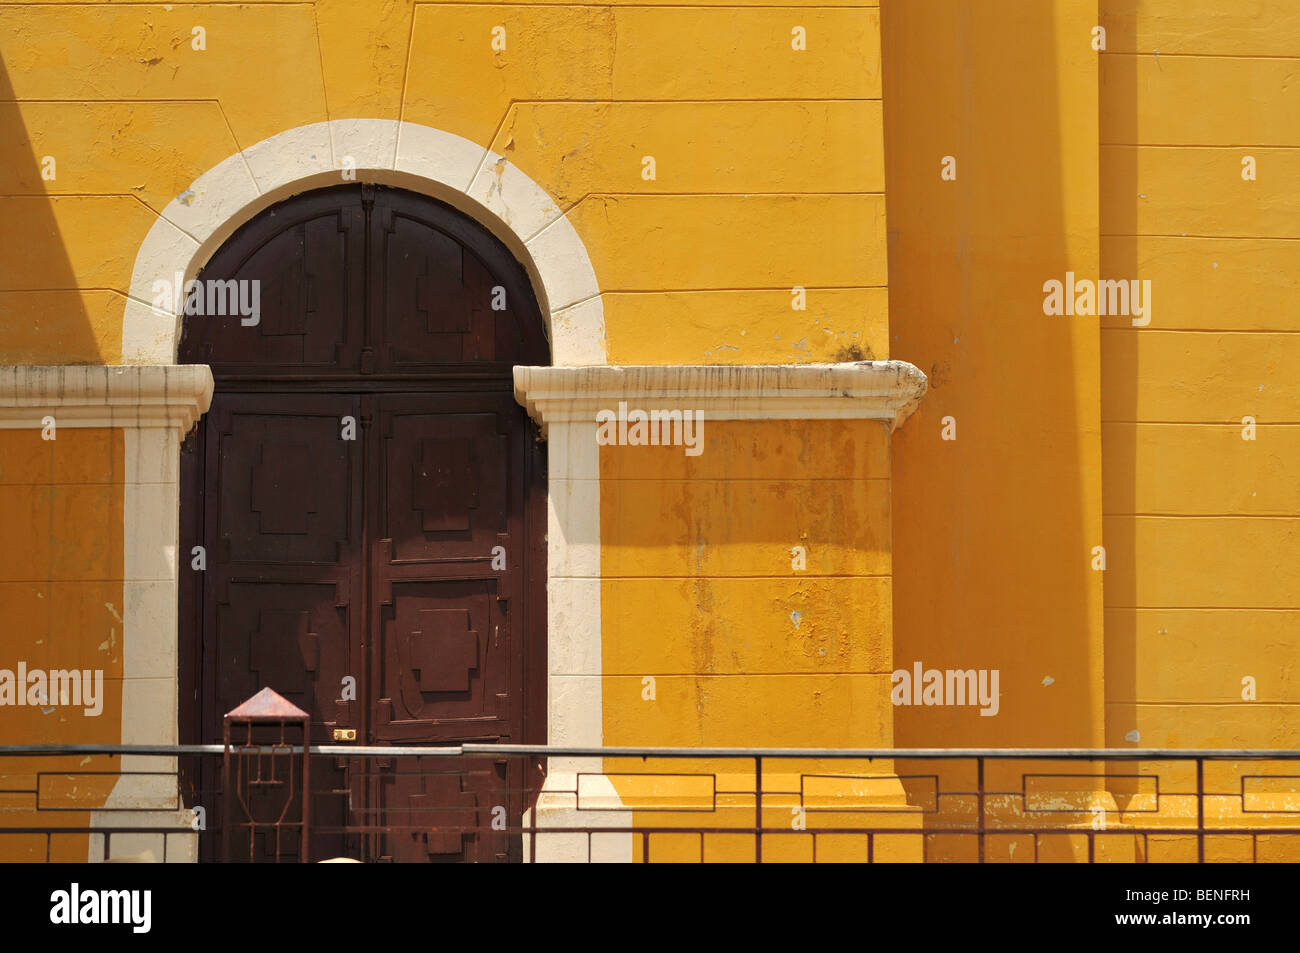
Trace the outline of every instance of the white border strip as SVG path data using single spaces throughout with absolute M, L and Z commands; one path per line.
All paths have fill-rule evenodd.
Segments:
M 301 191 L 355 181 L 395 185 L 446 201 L 485 225 L 508 246 L 529 272 L 550 336 L 553 362 L 568 365 L 602 364 L 606 358 L 603 306 L 595 272 L 582 240 L 547 192 L 501 155 L 452 133 L 413 123 L 376 119 L 345 119 L 303 126 L 277 134 L 221 161 L 166 206 L 146 237 L 136 257 L 123 320 L 122 359 L 123 364 L 172 364 L 176 359 L 182 315 L 154 310 L 154 281 L 191 280 L 232 232 L 269 206 Z

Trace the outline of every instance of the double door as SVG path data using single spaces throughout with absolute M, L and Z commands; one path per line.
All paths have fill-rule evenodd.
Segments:
M 396 746 L 528 741 L 526 685 L 540 676 L 538 647 L 526 632 L 540 624 L 539 600 L 528 596 L 543 551 L 528 501 L 543 476 L 530 424 L 509 393 L 309 393 L 285 391 L 220 392 L 188 447 L 190 468 L 201 472 L 202 512 L 188 528 L 207 552 L 196 601 L 199 651 L 195 655 L 199 732 L 205 742 L 220 741 L 223 715 L 266 686 L 311 714 L 311 743 Z M 532 770 L 518 759 L 316 757 L 311 775 L 312 856 L 401 861 L 513 860 L 520 856 L 519 825 Z M 298 853 L 292 838 L 262 836 L 237 848 L 269 861 Z M 269 790 L 266 804 L 249 808 L 272 818 L 284 807 Z

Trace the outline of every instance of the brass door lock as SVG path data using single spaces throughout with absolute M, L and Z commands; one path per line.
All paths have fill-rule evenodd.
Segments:
M 355 728 L 335 728 L 333 731 L 333 741 L 355 741 L 357 734 Z

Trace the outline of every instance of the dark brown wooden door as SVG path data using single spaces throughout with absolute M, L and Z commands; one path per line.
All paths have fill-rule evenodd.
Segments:
M 523 602 L 522 577 L 508 566 L 524 539 L 524 508 L 510 503 L 524 495 L 526 431 L 513 425 L 517 404 L 505 394 L 492 397 L 385 395 L 373 398 L 373 439 L 368 471 L 367 522 L 370 527 L 370 722 L 367 735 L 377 744 L 501 741 L 519 738 L 516 713 L 522 701 L 522 662 L 511 607 Z M 508 859 L 510 839 L 491 830 L 493 809 L 517 817 L 521 806 L 508 801 L 523 781 L 518 762 L 471 762 L 472 771 L 451 771 L 433 759 L 400 759 L 390 768 L 381 768 L 372 781 L 372 800 L 390 819 L 406 815 L 410 820 L 468 818 L 489 831 L 470 842 L 459 836 L 385 836 L 379 855 L 399 860 L 458 858 L 467 850 L 478 860 Z M 506 567 L 495 571 L 482 557 L 496 552 Z
M 535 431 L 510 393 L 513 363 L 546 361 L 539 316 L 521 267 L 486 232 L 443 205 L 409 193 L 353 187 L 306 194 L 266 212 L 230 239 L 199 277 L 262 281 L 262 315 L 254 327 L 221 316 L 187 320 L 181 358 L 211 363 L 218 386 L 213 405 L 183 454 L 182 544 L 205 546 L 208 565 L 182 585 L 182 732 L 188 741 L 219 742 L 223 714 L 267 685 L 311 714 L 313 743 L 335 743 L 335 729 L 356 729 L 358 745 L 424 745 L 463 742 L 544 742 L 544 459 Z M 520 837 L 498 828 L 518 825 L 537 776 L 518 759 L 314 758 L 312 856 L 404 861 L 509 860 L 520 857 Z M 214 775 L 191 770 L 192 798 L 214 802 Z M 256 851 L 265 860 L 296 853 L 297 844 L 266 841 Z M 450 825 L 474 827 L 465 835 L 436 830 Z

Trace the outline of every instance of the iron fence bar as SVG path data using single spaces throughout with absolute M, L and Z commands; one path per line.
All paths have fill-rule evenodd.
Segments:
M 151 756 L 222 755 L 223 790 L 230 791 L 231 755 L 304 754 L 304 816 L 300 853 L 305 861 L 310 757 L 386 758 L 419 756 L 447 758 L 572 757 L 647 759 L 750 759 L 754 766 L 754 814 L 755 862 L 763 863 L 763 836 L 782 833 L 784 828 L 767 828 L 763 813 L 764 781 L 762 774 L 765 760 L 895 760 L 944 761 L 974 760 L 977 780 L 977 815 L 973 826 L 936 827 L 935 832 L 975 835 L 979 863 L 987 860 L 989 782 L 986 761 L 1165 762 L 1195 762 L 1195 825 L 1125 825 L 1123 833 L 1142 837 L 1144 855 L 1149 855 L 1149 834 L 1195 835 L 1199 863 L 1205 862 L 1207 836 L 1222 834 L 1251 834 L 1253 851 L 1257 853 L 1259 833 L 1286 835 L 1300 833 L 1298 826 L 1268 826 L 1262 830 L 1219 821 L 1215 829 L 1207 829 L 1205 761 L 1300 761 L 1300 749 L 928 748 L 903 749 L 612 747 L 577 747 L 473 743 L 414 746 L 296 745 L 232 744 L 219 745 L 0 745 L 0 756 Z M 538 828 L 533 817 L 520 831 L 529 834 L 529 855 L 536 859 L 538 836 L 572 833 L 586 835 L 589 861 L 594 837 L 599 834 L 640 834 L 644 862 L 649 862 L 653 834 L 683 833 L 683 828 L 633 825 Z M 53 834 L 85 833 L 102 837 L 105 855 L 109 857 L 114 833 L 183 833 L 184 827 L 65 828 L 28 827 L 0 828 L 5 832 L 44 835 L 46 860 L 51 856 Z M 867 861 L 874 861 L 876 834 L 897 833 L 897 827 L 856 827 L 820 829 L 811 833 L 817 853 L 817 834 L 866 834 Z M 356 828 L 371 833 L 419 833 L 427 830 L 471 834 L 478 828 L 455 825 L 397 825 Z M 1005 833 L 1033 835 L 1036 857 L 1040 834 L 1080 833 L 1079 824 L 1009 827 Z M 732 827 L 697 826 L 692 829 L 701 839 L 701 858 L 706 835 L 735 833 Z M 226 816 L 220 832 L 223 857 L 228 857 L 231 824 Z M 1096 861 L 1096 830 L 1085 830 L 1088 861 Z M 326 825 L 324 831 L 353 830 Z M 224 803 L 227 814 L 232 806 L 229 798 Z M 164 858 L 170 844 L 164 838 Z
M 221 747 L 222 759 L 222 779 L 223 805 L 221 839 L 221 862 L 230 862 L 230 835 L 231 819 L 233 811 L 232 800 L 230 746 L 231 737 L 230 724 L 228 720 L 223 720 L 223 735 L 224 743 Z
M 396 757 L 400 756 L 493 757 L 509 756 L 677 758 L 861 759 L 933 760 L 948 759 L 1070 760 L 1104 760 L 1194 761 L 1202 759 L 1229 760 L 1300 760 L 1300 749 L 1176 749 L 926 748 L 904 749 L 785 748 L 577 747 L 533 745 L 467 744 L 458 745 L 405 746 L 311 745 L 308 754 L 323 757 Z M 48 744 L 44 745 L 0 745 L 0 756 L 138 755 L 169 756 L 222 754 L 224 745 L 114 745 Z M 270 746 L 236 746 L 250 753 L 269 753 Z M 304 752 L 302 745 L 286 746 L 295 755 Z
M 1200 758 L 1254 760 L 1300 760 L 1300 749 L 1125 749 L 979 748 L 852 749 L 838 748 L 772 748 L 616 747 L 553 747 L 541 745 L 511 745 L 466 743 L 460 746 L 464 756 L 524 755 L 578 757 L 747 758 L 761 757 L 767 759 L 829 758 L 870 760 L 943 759 L 1092 760 L 1195 760 Z M 340 746 L 313 746 L 312 753 L 334 751 Z M 393 753 L 410 753 L 414 748 L 392 748 Z
M 1196 764 L 1197 808 L 1197 821 L 1198 863 L 1204 863 L 1205 836 L 1204 831 L 1204 797 L 1203 774 L 1204 760 L 1198 758 Z
M 308 755 L 302 759 L 301 795 L 302 799 L 301 829 L 299 833 L 299 843 L 303 862 L 310 862 L 310 838 L 311 824 L 310 820 L 312 795 L 310 780 L 311 757 Z M 304 719 L 302 726 L 304 743 L 309 745 L 310 739 L 310 723 L 309 719 Z M 289 772 L 291 778 L 293 774 L 291 767 Z
M 736 836 L 743 828 L 714 825 L 686 828 L 671 826 L 593 826 L 562 826 L 535 828 L 536 833 L 541 836 L 564 834 L 695 834 Z M 196 835 L 201 833 L 184 824 L 173 827 L 152 825 L 147 826 L 95 827 L 88 826 L 55 828 L 31 826 L 0 827 L 3 834 L 52 836 L 93 834 L 102 836 L 116 834 L 141 835 L 145 834 Z M 421 832 L 432 830 L 453 833 L 477 833 L 483 829 L 478 825 L 405 825 L 395 824 L 374 826 L 318 825 L 315 830 L 331 833 L 354 831 Z M 1264 828 L 1242 828 L 1226 826 L 1213 828 L 1206 832 L 1211 835 L 1300 835 L 1300 826 L 1271 826 Z M 893 827 L 863 827 L 820 827 L 807 835 L 885 835 L 918 833 Z M 1009 836 L 1053 834 L 1086 834 L 1084 828 L 1063 823 L 1055 826 L 1013 827 L 1000 828 L 997 832 Z M 1126 835 L 1159 835 L 1192 836 L 1198 832 L 1192 826 L 1126 826 L 1114 832 Z M 975 828 L 951 826 L 928 830 L 923 833 L 975 836 Z M 763 834 L 788 834 L 789 828 L 764 828 Z M 525 833 L 530 829 L 511 825 L 501 829 L 510 833 Z

